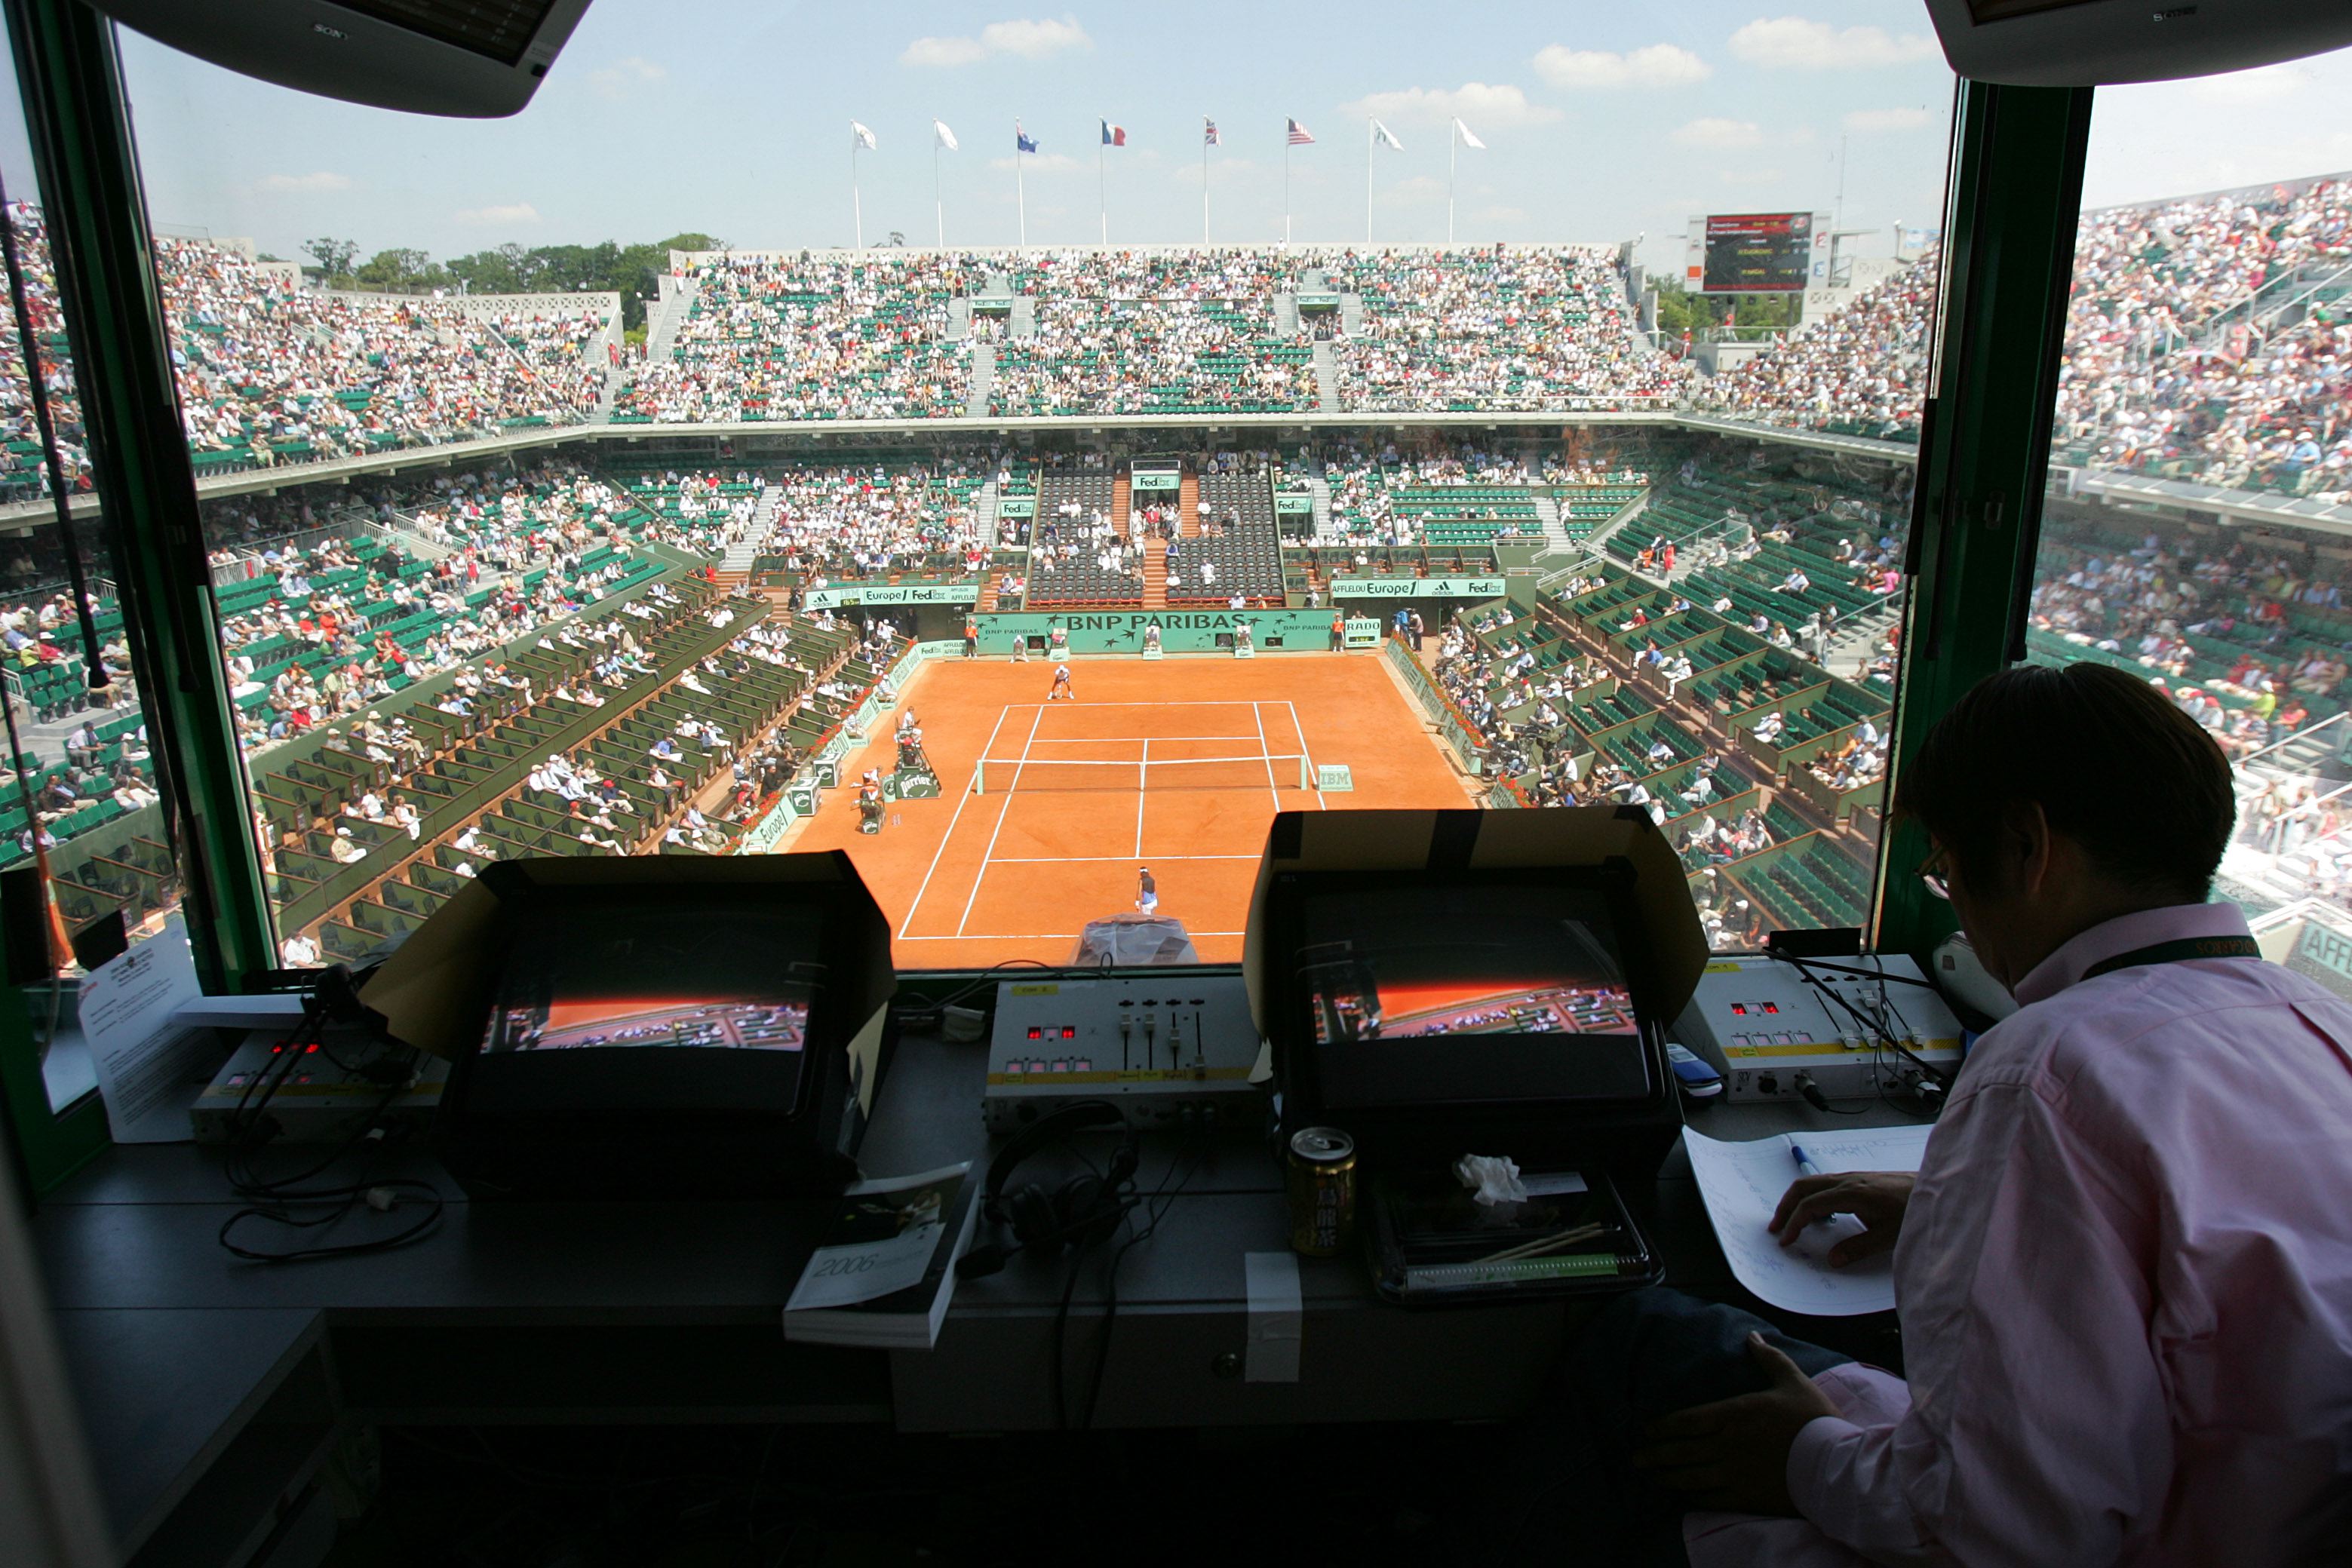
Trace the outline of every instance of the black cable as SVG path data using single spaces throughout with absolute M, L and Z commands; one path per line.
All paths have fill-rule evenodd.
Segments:
M 1118 1306 L 1117 1286 L 1119 1269 L 1129 1250 L 1154 1234 L 1167 1210 L 1202 1166 L 1205 1147 L 1198 1145 L 1172 1163 L 1159 1189 L 1142 1200 L 1148 1217 L 1144 1227 L 1132 1232 L 1113 1255 L 1106 1281 L 1105 1318 L 1097 1344 L 1095 1365 L 1078 1429 L 1090 1430 L 1107 1373 L 1108 1353 Z M 1171 1188 L 1170 1185 L 1181 1162 L 1185 1173 Z
M 1890 1049 L 1911 1062 L 1941 1091 L 1949 1091 L 1949 1081 L 1941 1071 L 1916 1055 L 1894 1038 L 1884 1019 L 1874 1019 L 1866 1017 L 1849 1001 L 1811 971 L 1809 960 L 1780 954 L 1781 960 L 1790 964 L 1822 998 L 1843 1010 L 1876 1046 Z M 1885 1096 L 1883 1087 L 1878 1091 L 1882 1099 Z M 1869 971 L 1853 971 L 1867 976 Z
M 1769 954 L 1801 967 L 1807 967 L 1821 971 L 1857 976 L 1879 980 L 1882 990 L 1887 981 L 1914 985 L 1933 990 L 1938 989 L 1931 980 L 1897 974 L 1887 974 L 1883 971 L 1832 963 L 1811 956 L 1798 957 L 1781 951 Z

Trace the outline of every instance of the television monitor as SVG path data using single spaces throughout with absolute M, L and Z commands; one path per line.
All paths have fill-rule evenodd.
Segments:
M 1278 925 L 1297 1090 L 1336 1116 L 1355 1110 L 1640 1102 L 1655 1096 L 1659 1081 L 1619 936 L 1625 921 L 1607 879 L 1547 870 L 1402 875 L 1381 872 L 1291 873 L 1276 879 L 1269 912 Z
M 501 970 L 481 1046 L 490 1078 L 540 1106 L 611 1097 L 620 1085 L 629 1102 L 652 1109 L 723 1109 L 755 1101 L 786 1115 L 799 1110 L 812 1015 L 825 973 L 821 920 L 811 908 L 748 908 L 732 900 L 714 904 L 707 894 L 694 901 L 634 897 L 617 908 L 579 902 L 543 911 L 517 929 Z

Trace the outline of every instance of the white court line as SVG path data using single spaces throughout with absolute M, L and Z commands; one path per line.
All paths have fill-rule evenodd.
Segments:
M 1003 857 L 989 862 L 996 865 L 1038 863 L 1059 864 L 1105 862 L 1125 863 L 1130 857 L 1107 856 L 1059 856 L 1055 857 Z M 1255 862 L 1264 858 L 1258 853 L 1243 854 L 1171 854 L 1153 857 L 1167 862 L 1199 861 L 1246 861 Z
M 1271 753 L 1266 745 L 1262 715 L 1257 702 L 1254 700 L 1251 704 L 1254 720 L 1257 727 L 1260 750 L 1265 762 L 1269 789 L 1276 813 L 1282 809 L 1278 786 L 1276 782 Z
M 1284 705 L 1289 712 L 1295 733 L 1297 737 L 1299 755 L 1311 763 L 1310 749 L 1304 735 L 1303 727 L 1296 711 L 1295 703 L 1286 699 Z M 1312 776 L 1318 779 L 1318 785 L 1315 790 L 1319 810 L 1329 810 L 1328 803 L 1319 786 L 1319 773 Z
M 1241 741 L 1254 738 L 1249 734 L 1236 735 L 1194 736 L 1169 736 L 1161 735 L 1128 737 L 1122 736 L 1056 737 L 1038 737 L 1035 745 L 1129 744 L 1152 740 L 1199 741 Z
M 907 941 L 954 941 L 992 942 L 1042 940 L 1073 940 L 1083 933 L 1044 933 L 1040 934 L 980 934 L 968 936 L 907 937 L 900 939 Z M 1190 937 L 1239 937 L 1247 936 L 1246 931 L 1190 931 L 1185 934 Z
M 948 843 L 951 839 L 964 806 L 972 792 L 968 779 L 960 795 L 948 829 L 940 841 L 898 934 L 900 939 L 907 939 L 907 931 Z M 999 717 L 982 753 L 982 758 L 993 747 L 993 743 L 1010 708 L 1009 705 L 1001 708 Z
M 1000 808 L 999 817 L 983 853 L 982 863 L 976 873 L 971 891 L 959 922 L 958 936 L 962 936 L 972 906 L 985 877 L 985 872 L 1004 821 L 1009 815 L 1011 800 L 1017 784 L 1020 772 L 1027 758 L 1030 744 L 1034 739 L 1045 710 L 1044 705 L 1038 703 L 1030 735 L 1024 745 L 1021 758 L 1015 762 L 1013 784 L 1002 792 L 1003 799 Z
M 1145 804 L 1148 794 L 1148 771 L 1150 741 L 1147 737 L 1142 744 L 1138 791 L 1138 810 L 1134 856 L 1140 862 Z

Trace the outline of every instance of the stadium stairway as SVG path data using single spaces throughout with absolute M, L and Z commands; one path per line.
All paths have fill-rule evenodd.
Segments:
M 1296 293 L 1285 292 L 1275 295 L 1272 300 L 1276 337 L 1286 339 L 1297 336 L 1299 332 L 1299 317 Z
M 971 302 L 968 297 L 960 295 L 950 298 L 948 304 L 947 340 L 962 341 L 967 336 L 971 319 Z
M 1111 513 L 1112 527 L 1120 536 L 1129 538 L 1135 538 L 1134 518 L 1131 510 L 1131 486 L 1129 473 L 1123 467 L 1114 476 Z
M 1201 537 L 1202 531 L 1200 520 L 1200 482 L 1197 475 L 1188 470 L 1181 475 L 1180 482 L 1180 532 L 1181 537 L 1189 539 Z
M 1166 547 L 1164 541 L 1153 537 L 1146 541 L 1143 571 L 1144 587 L 1141 606 L 1145 610 L 1164 610 L 1168 605 L 1167 587 Z
M 992 345 L 982 343 L 972 345 L 966 413 L 968 417 L 985 418 L 989 415 L 995 350 Z
M 1318 387 L 1318 412 L 1334 413 L 1339 412 L 1339 372 L 1334 345 L 1327 340 L 1318 340 L 1313 344 L 1312 358 Z
M 1532 497 L 1546 544 L 1551 550 L 1573 550 L 1579 547 L 1568 532 L 1556 498 L 1549 494 L 1538 492 Z
M 672 350 L 678 329 L 690 312 L 699 287 L 698 283 L 662 274 L 664 287 L 649 314 L 646 357 L 648 363 L 667 363 L 672 359 Z
M 1314 537 L 1318 542 L 1332 533 L 1332 506 L 1330 487 L 1327 480 L 1319 476 L 1308 476 L 1307 484 L 1313 501 Z
M 616 397 L 629 378 L 629 367 L 625 363 L 616 363 L 608 367 L 597 404 L 590 418 L 590 423 L 598 425 L 610 424 Z
M 1023 295 L 1013 298 L 1010 316 L 1010 335 L 1016 339 L 1034 339 L 1036 335 L 1035 300 L 1034 297 Z
M 1360 335 L 1363 329 L 1365 311 L 1361 296 L 1353 292 L 1340 295 L 1340 314 L 1342 329 L 1346 334 L 1351 337 Z

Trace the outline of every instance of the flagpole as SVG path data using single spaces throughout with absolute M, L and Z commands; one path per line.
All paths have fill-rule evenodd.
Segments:
M 935 123 L 934 152 L 935 218 L 937 225 L 937 244 L 939 248 L 944 249 L 943 201 L 940 193 L 940 145 Z
M 1019 129 L 1016 125 L 1016 195 L 1019 218 L 1019 244 L 1025 249 L 1025 186 L 1023 172 L 1023 153 L 1018 144 Z
M 1366 242 L 1369 246 L 1372 239 L 1373 156 L 1375 151 L 1374 131 L 1375 121 L 1368 116 L 1367 128 L 1367 183 Z
M 853 131 L 852 151 L 853 194 L 853 207 L 856 248 L 863 250 L 862 227 L 862 201 L 859 193 L 857 153 L 859 147 L 858 138 Z
M 1454 242 L 1454 187 L 1458 139 L 1455 133 L 1459 124 L 1457 120 L 1449 122 L 1448 217 L 1445 241 L 1450 246 Z
M 1203 208 L 1203 245 L 1210 244 L 1210 217 L 1208 139 L 1205 129 L 1202 139 Z
M 1286 125 L 1285 147 L 1285 245 L 1290 244 L 1292 235 L 1290 172 L 1290 154 L 1291 147 Z
M 1097 150 L 1098 157 L 1098 212 L 1100 215 L 1101 243 L 1108 246 L 1106 152 L 1107 138 L 1098 131 Z

